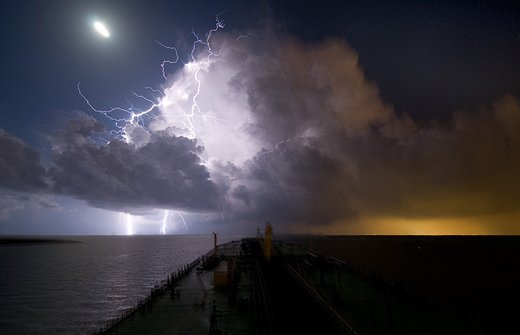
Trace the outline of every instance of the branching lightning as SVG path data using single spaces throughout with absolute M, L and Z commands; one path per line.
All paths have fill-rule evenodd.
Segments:
M 195 38 L 190 54 L 190 62 L 184 64 L 185 67 L 193 73 L 193 78 L 196 84 L 195 92 L 191 96 L 191 106 L 189 111 L 183 111 L 183 124 L 192 138 L 196 138 L 196 128 L 193 121 L 195 117 L 201 117 L 205 122 L 208 118 L 199 107 L 197 100 L 200 94 L 201 87 L 201 83 L 199 75 L 201 70 L 207 69 L 215 57 L 218 57 L 219 53 L 213 50 L 210 42 L 213 34 L 219 30 L 224 28 L 224 24 L 218 14 L 216 17 L 216 22 L 215 27 L 207 32 L 205 38 L 201 38 L 193 29 L 192 32 Z M 126 125 L 138 125 L 145 126 L 144 117 L 153 117 L 152 113 L 159 108 L 165 106 L 170 103 L 165 97 L 165 88 L 161 86 L 162 91 L 148 87 L 144 87 L 155 93 L 160 94 L 160 98 L 156 101 L 141 94 L 133 92 L 133 96 L 147 106 L 143 109 L 137 108 L 130 102 L 130 107 L 126 108 L 120 106 L 103 109 L 96 108 L 90 101 L 90 100 L 83 92 L 79 83 L 77 88 L 80 95 L 92 111 L 103 115 L 114 122 L 115 129 L 113 132 L 116 136 L 127 140 L 128 136 L 125 129 Z M 168 60 L 164 60 L 160 63 L 163 78 L 167 80 L 166 65 L 177 64 L 180 58 L 177 49 L 172 46 L 168 46 L 158 41 L 156 43 L 165 48 L 173 51 L 175 55 L 174 59 Z
M 238 36 L 236 39 L 238 41 L 239 41 L 244 38 L 248 38 L 252 36 L 256 36 L 255 35 L 254 33 L 246 33 L 248 34 L 243 34 Z
M 162 225 L 161 223 L 160 234 L 162 235 L 166 235 L 167 231 L 167 226 L 168 228 L 169 223 L 171 223 L 173 218 L 171 214 L 172 214 L 172 210 L 164 210 L 163 214 Z M 184 230 L 188 230 L 188 225 L 183 216 L 180 212 L 175 212 L 180 219 Z
M 167 80 L 167 77 L 165 68 L 166 64 L 170 64 L 170 65 L 174 64 L 178 64 L 177 63 L 179 59 L 178 51 L 177 51 L 176 47 L 172 46 L 168 46 L 156 40 L 155 42 L 161 46 L 167 49 L 173 50 L 175 53 L 175 59 L 173 60 L 163 60 L 163 62 L 161 64 L 162 74 L 164 79 Z
M 178 212 L 177 213 L 177 214 L 181 220 L 183 225 L 183 228 L 186 230 L 188 230 L 189 227 L 182 214 Z
M 115 129 L 109 132 L 114 136 L 122 139 L 127 143 L 131 143 L 131 139 L 127 131 L 129 125 L 138 125 L 146 128 L 145 118 L 154 118 L 154 111 L 173 103 L 166 98 L 166 88 L 160 84 L 160 89 L 155 89 L 151 87 L 144 87 L 159 97 L 151 98 L 133 91 L 133 99 L 146 106 L 142 108 L 135 107 L 133 103 L 129 100 L 129 107 L 111 107 L 103 109 L 96 108 L 83 91 L 79 82 L 77 88 L 79 94 L 93 112 L 101 114 L 113 122 Z M 214 28 L 206 32 L 205 37 L 201 37 L 192 29 L 192 33 L 195 38 L 189 57 L 190 61 L 182 65 L 190 72 L 195 83 L 195 92 L 191 93 L 186 92 L 182 94 L 192 101 L 189 110 L 181 110 L 182 123 L 192 138 L 197 138 L 194 118 L 199 117 L 205 122 L 208 118 L 199 107 L 198 100 L 201 90 L 200 70 L 207 70 L 215 58 L 219 56 L 219 52 L 214 50 L 210 42 L 214 33 L 225 27 L 218 13 Z M 163 60 L 160 65 L 163 79 L 168 80 L 167 67 L 178 63 L 180 59 L 177 47 L 167 45 L 158 41 L 154 41 L 159 45 L 173 52 L 175 58 Z M 162 223 L 159 234 L 166 234 L 168 223 L 172 220 L 171 211 L 166 209 L 163 213 Z M 132 216 L 128 213 L 120 213 L 120 220 L 124 217 L 128 236 L 133 234 L 133 223 Z M 179 217 L 184 228 L 188 230 L 188 225 L 181 213 L 175 212 Z
M 166 228 L 169 221 L 170 213 L 170 211 L 168 210 L 164 210 L 164 212 L 161 229 L 160 228 L 160 233 L 161 235 L 165 235 L 166 233 Z

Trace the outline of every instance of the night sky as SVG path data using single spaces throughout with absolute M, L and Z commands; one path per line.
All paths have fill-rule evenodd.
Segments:
M 64 1 L 2 1 L 0 7 L 2 12 L 1 95 L 3 104 L 0 125 L 0 234 L 158 234 L 219 232 L 234 234 L 252 234 L 266 221 L 272 221 L 276 232 L 338 234 L 519 234 L 520 226 L 520 7 L 513 1 L 433 1 L 429 2 L 343 1 Z M 106 24 L 111 37 L 102 37 L 93 27 L 96 21 Z

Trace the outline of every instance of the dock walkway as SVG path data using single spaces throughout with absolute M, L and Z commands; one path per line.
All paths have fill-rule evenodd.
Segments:
M 215 289 L 213 285 L 213 270 L 191 269 L 173 285 L 173 291 L 169 288 L 164 290 L 148 302 L 142 303 L 140 308 L 117 322 L 112 326 L 102 332 L 104 334 L 173 334 L 185 335 L 207 334 L 211 327 L 217 329 L 226 334 L 254 334 L 254 312 L 251 297 L 253 292 L 251 279 L 247 271 L 241 271 L 237 289 L 232 291 L 228 289 Z M 219 256 L 222 260 L 228 257 L 237 257 L 239 253 L 240 243 L 235 242 L 219 246 Z
M 207 254 L 204 260 L 196 266 L 189 266 L 181 271 L 181 275 L 173 277 L 169 284 L 157 289 L 146 302 L 102 330 L 101 334 L 174 334 L 183 335 L 208 334 L 212 335 L 225 334 L 252 334 L 263 335 L 286 334 L 357 334 L 314 290 L 292 271 L 289 263 L 276 255 L 271 261 L 266 261 L 259 241 L 255 239 L 244 239 L 219 246 L 215 254 Z

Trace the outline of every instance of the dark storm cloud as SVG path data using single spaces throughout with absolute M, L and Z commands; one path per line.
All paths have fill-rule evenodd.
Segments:
M 245 165 L 244 170 L 247 179 L 246 183 L 251 186 L 240 185 L 233 190 L 233 196 L 244 201 L 248 205 L 247 212 L 251 209 L 261 217 L 274 219 L 279 222 L 290 223 L 327 223 L 340 218 L 350 217 L 353 213 L 348 202 L 348 187 L 349 179 L 346 175 L 341 162 L 337 159 L 329 157 L 315 148 L 295 141 L 288 141 L 277 144 L 273 150 L 259 154 Z
M 357 204 L 365 186 L 359 183 L 360 173 L 356 153 L 343 150 L 342 142 L 368 142 L 373 128 L 384 128 L 388 136 L 400 136 L 414 130 L 415 126 L 409 118 L 399 118 L 393 114 L 391 107 L 382 102 L 376 86 L 365 78 L 358 62 L 358 56 L 345 42 L 329 40 L 319 45 L 305 45 L 289 38 L 247 61 L 242 72 L 233 80 L 233 85 L 242 85 L 247 92 L 254 120 L 246 129 L 253 137 L 261 138 L 267 149 L 253 156 L 236 176 L 237 180 L 230 197 L 240 200 L 235 206 L 236 210 L 247 217 L 262 221 L 267 217 L 276 222 L 318 224 L 325 224 L 344 219 L 350 219 L 362 214 Z
M 73 196 L 86 200 L 94 206 L 111 209 L 129 211 L 136 209 L 149 207 L 172 208 L 190 210 L 210 210 L 216 207 L 219 199 L 216 185 L 210 179 L 210 175 L 198 156 L 204 151 L 195 141 L 169 134 L 168 130 L 154 133 L 147 144 L 137 148 L 132 144 L 115 140 L 106 145 L 99 145 L 92 142 L 89 137 L 97 132 L 102 131 L 103 127 L 93 118 L 85 115 L 80 119 L 74 120 L 56 137 L 54 145 L 56 152 L 54 159 L 55 166 L 48 172 L 54 183 L 53 190 L 58 193 Z
M 357 142 L 345 143 L 344 151 L 355 155 L 360 172 L 359 179 L 365 186 L 362 201 L 365 210 L 412 217 L 442 217 L 465 216 L 513 212 L 518 209 L 520 192 L 520 178 L 517 172 L 520 166 L 520 142 L 517 134 L 520 133 L 520 106 L 517 99 L 508 95 L 489 108 L 478 111 L 455 113 L 450 123 L 446 125 L 436 125 L 419 128 L 417 132 L 399 140 L 387 139 L 384 135 L 372 133 L 361 145 Z M 390 206 L 370 201 L 373 195 L 386 194 L 384 198 Z
M 365 78 L 356 53 L 341 41 L 329 41 L 312 47 L 290 40 L 279 44 L 266 55 L 257 56 L 246 62 L 239 81 L 246 88 L 255 120 L 247 127 L 250 133 L 263 139 L 267 149 L 257 154 L 242 168 L 232 189 L 231 198 L 236 200 L 235 209 L 243 215 L 257 221 L 269 218 L 276 222 L 321 224 L 368 216 L 391 217 L 458 217 L 513 212 L 519 208 L 520 189 L 520 104 L 515 97 L 508 95 L 491 106 L 480 110 L 454 113 L 450 123 L 435 123 L 419 126 L 407 114 L 397 115 L 390 106 L 383 103 L 376 86 Z
M 391 108 L 382 104 L 376 85 L 366 80 L 358 62 L 358 55 L 343 42 L 330 40 L 316 46 L 304 45 L 292 39 L 285 39 L 276 48 L 267 50 L 267 55 L 261 55 L 247 64 L 244 70 L 242 83 L 246 86 L 250 105 L 256 119 L 249 130 L 256 136 L 260 136 L 267 142 L 273 144 L 292 137 L 315 135 L 322 137 L 329 131 L 345 131 L 352 134 L 374 124 L 388 120 L 392 114 Z
M 24 142 L 0 129 L 0 188 L 5 188 L 18 191 L 33 191 L 46 188 L 45 174 L 45 170 L 40 162 L 40 156 L 38 151 L 27 146 Z
M 23 191 L 7 190 L 3 190 L 0 193 L 0 220 L 5 220 L 11 217 L 12 214 L 18 211 L 37 208 L 40 209 L 60 209 L 59 204 L 55 202 L 55 196 L 43 193 L 34 193 L 30 194 Z
M 408 182 L 410 190 L 407 199 L 410 215 L 435 216 L 493 214 L 516 211 L 520 204 L 520 177 L 518 173 L 520 166 L 520 103 L 515 97 L 507 95 L 489 107 L 476 112 L 457 112 L 448 126 L 439 126 L 423 129 L 420 133 L 404 142 L 402 150 L 403 159 L 409 167 L 410 175 L 415 177 Z
M 49 180 L 46 175 L 46 171 L 40 162 L 40 156 L 39 152 L 30 147 L 21 140 L 6 132 L 0 129 L 0 220 L 6 220 L 11 217 L 12 213 L 18 211 L 28 208 L 56 208 L 59 206 L 53 201 L 53 197 L 47 194 Z

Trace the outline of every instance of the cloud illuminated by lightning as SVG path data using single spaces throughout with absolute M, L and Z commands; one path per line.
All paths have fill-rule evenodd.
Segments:
M 189 62 L 183 64 L 183 71 L 188 74 L 193 84 L 187 86 L 177 95 L 178 99 L 172 101 L 171 96 L 166 91 L 176 90 L 175 82 L 168 88 L 155 89 L 150 87 L 144 87 L 158 96 L 158 98 L 151 98 L 133 91 L 133 98 L 146 107 L 137 109 L 131 102 L 129 107 L 116 106 L 102 109 L 95 107 L 88 97 L 84 93 L 79 83 L 77 86 L 78 93 L 93 112 L 101 114 L 113 122 L 114 128 L 111 132 L 116 138 L 122 139 L 127 143 L 135 144 L 131 132 L 137 127 L 141 127 L 147 132 L 147 118 L 153 119 L 158 110 L 168 110 L 168 106 L 175 105 L 179 115 L 181 128 L 185 130 L 184 136 L 196 139 L 197 135 L 194 119 L 199 118 L 205 122 L 210 118 L 218 119 L 206 115 L 200 107 L 198 101 L 201 91 L 201 85 L 200 72 L 207 70 L 219 53 L 212 48 L 211 41 L 213 34 L 224 28 L 224 23 L 217 14 L 214 28 L 208 31 L 204 37 L 199 36 L 193 29 L 192 33 L 195 38 L 189 57 Z M 162 47 L 174 52 L 174 58 L 164 60 L 160 65 L 162 72 L 162 76 L 166 81 L 168 78 L 166 66 L 177 64 L 180 58 L 178 51 L 174 46 L 169 46 L 161 42 L 155 41 Z M 170 210 L 164 210 L 160 234 L 166 234 L 168 224 L 171 220 Z M 127 228 L 127 234 L 133 234 L 133 224 L 131 214 L 120 213 L 125 217 Z M 105 37 L 109 36 L 108 30 L 101 22 L 95 22 L 95 29 Z M 176 212 L 182 222 L 183 227 L 187 230 L 188 226 L 182 214 Z M 179 100 L 189 102 L 187 105 L 179 102 Z
M 194 30 L 192 32 L 195 37 L 190 54 L 190 62 L 183 65 L 185 69 L 190 72 L 195 83 L 195 88 L 194 92 L 184 92 L 183 97 L 192 101 L 188 110 L 181 109 L 182 124 L 188 132 L 191 138 L 196 138 L 196 128 L 194 124 L 194 118 L 199 117 L 206 121 L 207 117 L 200 107 L 197 100 L 200 94 L 201 86 L 201 82 L 199 76 L 201 70 L 206 70 L 213 61 L 213 58 L 218 56 L 218 52 L 214 51 L 210 42 L 213 34 L 219 30 L 224 28 L 224 24 L 217 14 L 215 27 L 207 32 L 205 38 L 200 37 Z M 80 95 L 92 111 L 103 115 L 114 122 L 115 129 L 115 134 L 129 142 L 129 137 L 126 130 L 126 126 L 131 125 L 145 125 L 144 118 L 151 115 L 157 108 L 166 107 L 172 103 L 165 95 L 164 91 L 159 90 L 146 87 L 162 97 L 156 101 L 142 94 L 133 92 L 133 97 L 148 107 L 142 108 L 137 108 L 130 103 L 130 107 L 123 107 L 119 106 L 100 109 L 94 106 L 83 92 L 79 83 L 77 88 Z M 160 46 L 174 51 L 176 57 L 171 60 L 165 60 L 161 63 L 162 75 L 164 79 L 167 79 L 166 64 L 176 64 L 179 60 L 178 50 L 172 46 L 168 46 L 158 41 L 156 41 Z

